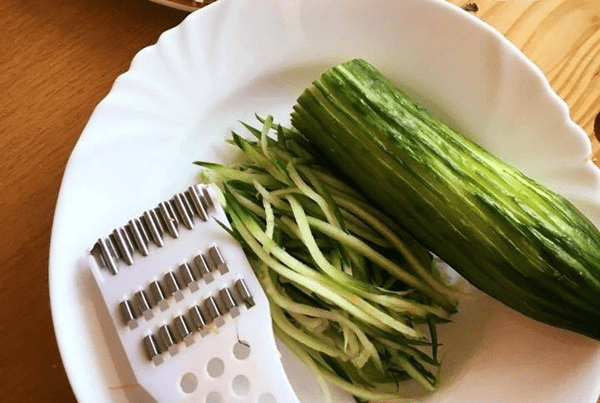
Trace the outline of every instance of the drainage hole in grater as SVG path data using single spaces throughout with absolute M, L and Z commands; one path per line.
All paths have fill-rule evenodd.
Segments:
M 232 384 L 232 388 L 233 392 L 237 395 L 243 395 L 247 394 L 250 388 L 250 382 L 248 378 L 244 375 L 238 375 L 233 379 Z
M 268 393 L 264 393 L 259 396 L 257 403 L 277 403 L 276 399 L 275 398 L 272 394 L 267 392 Z
M 182 376 L 180 383 L 180 386 L 183 392 L 187 394 L 190 394 L 194 392 L 197 388 L 198 384 L 198 380 L 196 376 L 192 373 L 187 373 Z
M 215 357 L 210 360 L 209 361 L 207 365 L 207 371 L 209 375 L 213 378 L 217 378 L 221 376 L 224 372 L 225 368 L 225 364 L 223 360 L 219 358 Z
M 250 345 L 244 342 L 242 342 L 238 341 L 233 347 L 233 354 L 236 359 L 240 360 L 244 360 L 248 358 L 250 354 Z
M 222 396 L 219 392 L 210 392 L 207 396 L 205 402 L 206 403 L 224 403 L 224 400 Z

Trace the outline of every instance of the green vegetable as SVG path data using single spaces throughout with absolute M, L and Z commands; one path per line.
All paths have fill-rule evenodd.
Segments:
M 312 156 L 317 152 L 293 130 L 274 124 L 269 116 L 260 130 L 244 125 L 256 139 L 249 140 L 233 132 L 230 143 L 239 149 L 244 160 L 236 165 L 225 166 L 207 162 L 197 162 L 203 169 L 201 176 L 203 182 L 215 184 L 230 222 L 230 226 L 222 224 L 242 245 L 269 299 L 276 334 L 295 354 L 324 379 L 346 390 L 357 398 L 372 401 L 402 401 L 397 392 L 397 382 L 413 378 L 428 390 L 436 390 L 438 383 L 436 375 L 439 369 L 436 324 L 446 322 L 454 311 L 457 292 L 444 283 L 435 269 L 431 254 L 391 220 L 375 209 L 352 187 L 341 181 Z
M 362 60 L 353 60 L 335 67 L 321 76 L 299 98 L 292 114 L 292 126 L 315 146 L 373 202 L 429 249 L 481 290 L 522 313 L 545 323 L 600 339 L 600 231 L 564 198 L 529 178 L 464 137 L 428 113 L 423 107 L 411 100 L 371 65 Z
M 462 7 L 463 10 L 471 12 L 476 12 L 479 10 L 477 4 L 473 2 L 474 3 L 468 3 L 463 6 Z

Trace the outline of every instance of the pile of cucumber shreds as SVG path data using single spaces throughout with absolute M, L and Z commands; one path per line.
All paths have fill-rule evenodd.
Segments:
M 234 133 L 229 143 L 239 148 L 241 162 L 225 166 L 209 162 L 195 162 L 202 167 L 201 181 L 214 184 L 231 224 L 225 229 L 240 242 L 268 297 L 276 336 L 300 359 L 318 375 L 327 401 L 331 401 L 325 380 L 352 394 L 359 401 L 407 401 L 397 393 L 399 381 L 413 379 L 432 392 L 438 385 L 439 362 L 436 324 L 447 322 L 456 309 L 457 292 L 445 282 L 435 257 L 390 219 L 372 207 L 366 199 L 327 167 L 315 149 L 294 130 L 273 123 L 272 117 L 258 118 L 262 125 L 260 130 L 246 124 L 251 140 Z

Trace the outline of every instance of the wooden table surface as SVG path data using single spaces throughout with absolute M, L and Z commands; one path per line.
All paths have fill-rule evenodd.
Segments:
M 75 401 L 62 365 L 53 332 L 48 295 L 48 256 L 52 218 L 62 175 L 69 155 L 95 105 L 106 95 L 116 77 L 126 71 L 133 56 L 143 47 L 155 43 L 160 33 L 182 21 L 188 13 L 143 0 L 2 0 L 0 4 L 0 166 L 0 299 L 0 400 L 7 402 L 71 402 Z M 478 0 L 476 15 L 497 28 L 518 46 L 545 72 L 556 91 L 570 106 L 573 119 L 584 128 L 592 140 L 596 164 L 600 158 L 600 144 L 593 137 L 594 118 L 600 110 L 600 0 Z M 463 5 L 468 2 L 454 0 L 456 4 Z M 188 5 L 193 4 L 187 0 L 177 0 Z

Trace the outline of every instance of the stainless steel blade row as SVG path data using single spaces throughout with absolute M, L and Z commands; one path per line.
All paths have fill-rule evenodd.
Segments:
M 221 288 L 215 295 L 209 296 L 201 302 L 190 307 L 185 313 L 181 313 L 173 318 L 170 323 L 162 323 L 154 333 L 146 335 L 142 340 L 147 357 L 157 366 L 163 362 L 163 353 L 168 352 L 172 355 L 176 355 L 182 342 L 187 346 L 194 343 L 194 332 L 204 336 L 209 332 L 209 326 L 213 324 L 218 327 L 225 324 L 224 315 L 229 314 L 233 319 L 240 314 L 239 305 L 245 304 L 249 310 L 255 303 L 248 304 L 248 299 L 252 301 L 252 297 L 247 291 L 247 287 L 243 279 L 238 279 L 232 287 Z
M 194 228 L 195 220 L 208 221 L 209 211 L 214 207 L 214 203 L 205 185 L 192 185 L 185 191 L 174 195 L 170 200 L 161 202 L 153 209 L 145 211 L 140 217 L 130 220 L 124 226 L 116 228 L 106 237 L 98 239 L 94 245 L 91 252 L 100 267 L 107 269 L 113 275 L 118 273 L 120 264 L 132 265 L 136 254 L 148 257 L 150 244 L 160 247 L 164 247 L 164 237 L 178 238 L 182 226 L 190 230 Z
M 198 253 L 191 261 L 181 263 L 175 270 L 165 270 L 162 279 L 156 279 L 152 281 L 144 288 L 139 289 L 120 303 L 120 307 L 123 321 L 131 327 L 135 327 L 137 319 L 142 316 L 147 320 L 153 319 L 153 309 L 159 308 L 162 312 L 168 309 L 171 297 L 176 303 L 184 299 L 183 290 L 187 289 L 192 293 L 199 291 L 199 283 L 202 279 L 207 285 L 213 281 L 215 272 L 218 271 L 222 274 L 226 274 L 229 270 L 218 246 L 213 244 L 206 253 Z M 246 302 L 247 298 L 241 289 L 242 301 Z

